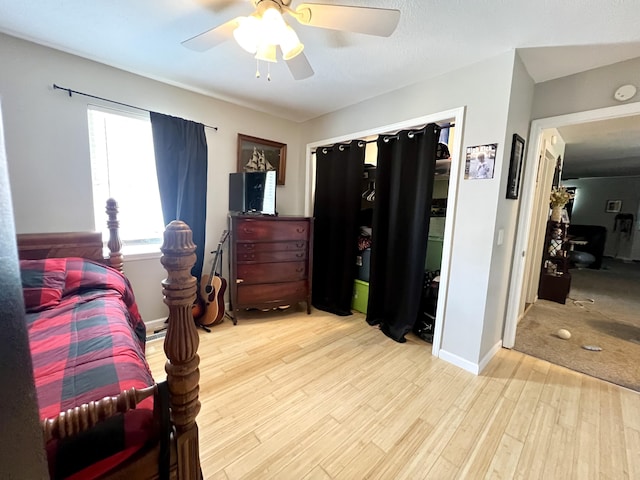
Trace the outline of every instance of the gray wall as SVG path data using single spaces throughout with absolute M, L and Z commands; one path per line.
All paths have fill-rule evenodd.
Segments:
M 278 210 L 283 214 L 301 214 L 303 210 L 304 169 L 300 167 L 301 155 L 298 124 L 178 88 L 0 33 L 0 99 L 3 103 L 8 167 L 12 189 L 16 229 L 19 233 L 94 230 L 94 225 L 87 113 L 88 103 L 100 105 L 99 101 L 75 95 L 70 99 L 63 91 L 53 91 L 52 84 L 56 84 L 137 106 L 219 127 L 218 131 L 206 129 L 209 151 L 206 252 L 213 251 L 227 222 L 228 202 L 228 174 L 237 168 L 237 134 L 242 133 L 287 144 L 286 184 L 277 189 Z M 159 253 L 155 257 L 137 260 L 125 259 L 125 271 L 133 286 L 142 316 L 147 321 L 166 318 L 168 312 L 162 300 L 160 284 L 166 273 L 159 263 Z M 211 267 L 212 255 L 205 255 L 205 272 Z M 122 108 L 107 104 L 102 104 L 111 108 Z
M 613 178 L 589 178 L 563 181 L 564 186 L 577 186 L 576 197 L 574 203 L 571 222 L 575 224 L 594 225 L 607 227 L 607 240 L 605 246 L 604 255 L 609 256 L 628 259 L 630 258 L 640 260 L 640 258 L 634 257 L 638 253 L 632 253 L 634 243 L 639 241 L 637 214 L 640 206 L 640 177 L 617 177 Z M 614 232 L 614 224 L 616 213 L 606 212 L 605 205 L 608 200 L 622 200 L 622 206 L 621 213 L 633 214 L 635 222 L 630 235 L 620 234 L 619 228 Z
M 48 478 L 43 443 L 43 439 L 39 419 L 24 312 L 24 307 L 15 239 L 15 232 L 1 120 L 0 120 L 0 273 L 0 326 L 0 383 L 3 387 L 3 397 L 0 409 L 0 477 L 4 479 L 41 479 Z
M 545 82 L 536 85 L 535 90 L 532 119 L 538 119 L 620 105 L 613 95 L 618 87 L 625 84 L 633 84 L 640 88 L 640 57 L 634 59 Z
M 633 102 L 620 102 L 614 99 L 614 93 L 619 86 L 626 84 L 632 84 L 640 88 L 640 57 L 634 59 L 594 69 L 573 75 L 537 84 L 535 89 L 532 119 L 544 118 L 599 109 L 608 107 L 640 103 L 640 97 L 636 96 Z M 588 198 L 583 196 L 585 204 L 590 206 L 583 211 L 591 212 L 586 219 L 582 212 L 573 221 L 589 221 L 612 229 L 615 214 L 605 214 L 604 209 L 604 202 L 609 199 L 617 199 L 621 192 L 632 203 L 623 203 L 623 212 L 636 214 L 636 224 L 634 228 L 634 240 L 631 246 L 623 245 L 620 252 L 627 257 L 640 259 L 640 235 L 637 234 L 640 224 L 637 220 L 638 208 L 633 209 L 633 195 L 626 190 L 623 192 L 610 191 L 613 196 L 605 198 L 609 195 L 606 191 L 614 180 L 600 181 L 596 179 L 584 179 L 579 181 L 586 185 L 598 185 L 593 188 L 594 195 Z M 612 243 L 613 239 L 610 235 L 604 254 L 613 255 L 619 249 Z M 565 181 L 566 186 L 577 185 L 574 181 Z
M 509 282 L 511 276 L 513 253 L 515 248 L 516 230 L 520 200 L 506 199 L 507 184 L 512 142 L 514 132 L 524 139 L 528 138 L 534 90 L 534 83 L 520 58 L 516 54 L 509 93 L 507 122 L 503 146 L 505 153 L 503 159 L 503 169 L 496 201 L 497 205 L 496 227 L 493 242 L 489 288 L 487 295 L 487 305 L 484 316 L 485 320 L 483 328 L 481 352 L 489 352 L 493 346 L 503 338 L 504 324 L 509 291 L 505 284 Z M 521 173 L 525 168 L 526 157 L 522 164 Z M 502 244 L 498 238 L 502 236 Z
M 365 131 L 464 106 L 466 110 L 464 126 L 456 126 L 456 135 L 461 135 L 463 147 L 498 142 L 498 153 L 493 180 L 464 180 L 464 152 L 452 152 L 453 160 L 461 165 L 459 178 L 449 178 L 459 186 L 455 212 L 450 202 L 446 217 L 454 222 L 449 292 L 446 303 L 442 350 L 448 360 L 472 370 L 482 365 L 500 342 L 504 320 L 504 302 L 508 291 L 509 275 L 519 201 L 505 200 L 506 183 L 512 132 L 526 137 L 529 122 L 533 83 L 515 53 L 511 51 L 468 67 L 382 95 L 305 123 L 303 143 L 312 143 Z M 503 230 L 504 242 L 497 246 L 496 237 L 499 229 Z

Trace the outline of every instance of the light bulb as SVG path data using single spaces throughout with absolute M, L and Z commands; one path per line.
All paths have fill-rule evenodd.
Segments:
M 303 51 L 304 45 L 300 41 L 295 31 L 291 26 L 287 26 L 284 34 L 281 39 L 280 45 L 282 52 L 284 60 L 289 60 L 295 57 Z
M 249 17 L 240 17 L 239 22 L 239 26 L 234 30 L 233 34 L 236 41 L 244 50 L 252 54 L 256 53 L 258 49 L 259 40 L 261 27 L 260 22 L 256 17 L 251 16 Z
M 258 48 L 257 52 L 255 56 L 256 59 L 265 61 L 275 63 L 277 62 L 276 55 L 276 49 L 275 45 L 261 44 Z
M 261 41 L 264 43 L 268 43 L 272 45 L 276 45 L 280 44 L 282 36 L 285 34 L 287 26 L 280 12 L 274 8 L 267 8 L 262 17 L 262 36 Z

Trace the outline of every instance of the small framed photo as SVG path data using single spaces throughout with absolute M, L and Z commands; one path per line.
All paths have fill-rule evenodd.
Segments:
M 506 195 L 506 199 L 518 199 L 519 193 L 521 174 L 524 152 L 525 143 L 524 139 L 517 134 L 513 135 L 511 154 Z
M 465 179 L 492 179 L 494 175 L 494 168 L 497 149 L 497 144 L 485 144 L 466 148 Z
M 237 172 L 251 172 L 276 170 L 277 185 L 285 185 L 286 161 L 286 144 L 242 134 L 238 134 L 237 161 Z
M 606 202 L 606 206 L 605 211 L 608 213 L 618 213 L 621 211 L 622 201 L 620 200 L 609 200 Z

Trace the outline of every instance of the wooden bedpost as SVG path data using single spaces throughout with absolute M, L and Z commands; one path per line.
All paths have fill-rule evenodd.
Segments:
M 196 259 L 195 251 L 196 247 L 192 240 L 192 230 L 183 222 L 174 220 L 165 228 L 161 262 L 168 274 L 167 278 L 162 282 L 164 299 L 170 310 L 164 348 L 168 360 L 165 366 L 170 394 L 170 400 L 172 419 L 176 429 L 176 444 L 178 460 L 178 479 L 183 480 L 201 479 L 198 429 L 195 419 L 200 410 L 199 393 L 199 357 L 197 353 L 199 338 L 193 318 L 192 307 L 196 297 L 196 278 L 191 275 L 191 269 Z
M 112 198 L 108 198 L 106 205 L 106 212 L 108 216 L 107 224 L 109 231 L 109 239 L 107 243 L 107 246 L 109 250 L 109 265 L 122 273 L 123 273 L 123 256 L 121 252 L 122 244 L 119 235 L 119 222 L 117 218 L 118 210 L 118 203 Z

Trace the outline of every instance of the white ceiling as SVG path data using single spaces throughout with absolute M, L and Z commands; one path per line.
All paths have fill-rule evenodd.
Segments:
M 264 77 L 255 79 L 256 61 L 231 40 L 203 53 L 187 50 L 181 42 L 238 16 L 250 14 L 254 8 L 248 0 L 0 0 L 0 31 L 139 74 L 296 121 L 303 121 L 386 92 L 475 63 L 514 48 L 522 49 L 522 57 L 532 77 L 539 82 L 640 56 L 640 1 L 636 0 L 341 0 L 319 0 L 323 3 L 400 9 L 401 15 L 398 27 L 390 38 L 334 31 L 301 25 L 291 17 L 286 17 L 305 45 L 305 52 L 316 74 L 310 79 L 295 81 L 282 61 L 271 67 L 271 83 Z M 76 84 L 68 87 L 90 92 L 91 85 Z M 293 0 L 293 8 L 301 1 Z
M 266 81 L 265 66 L 261 79 L 255 79 L 256 61 L 231 39 L 202 54 L 185 48 L 181 42 L 239 16 L 253 12 L 251 0 L 0 0 L 0 31 L 135 73 L 295 121 L 304 121 L 404 86 L 437 76 L 516 48 L 534 81 L 542 82 L 640 56 L 640 0 L 387 0 L 320 0 L 316 3 L 400 9 L 400 23 L 390 38 L 383 38 L 305 26 L 286 16 L 305 45 L 305 53 L 315 71 L 311 78 L 295 81 L 282 61 L 271 67 L 272 82 Z M 559 131 L 567 143 L 564 175 L 574 177 L 640 174 L 640 116 L 563 128 Z M 91 86 L 78 83 L 66 87 L 91 92 Z M 291 5 L 294 9 L 303 0 L 293 0 Z
M 558 131 L 566 144 L 562 177 L 565 179 L 574 178 L 618 176 L 640 176 L 640 116 L 630 116 L 616 119 L 579 124 L 559 128 Z

